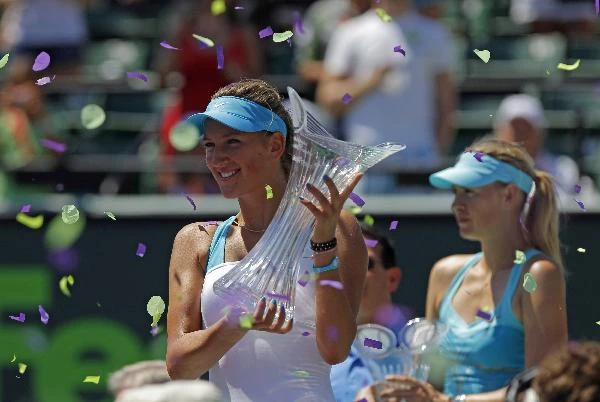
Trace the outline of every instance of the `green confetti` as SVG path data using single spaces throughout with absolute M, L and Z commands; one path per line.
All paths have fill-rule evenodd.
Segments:
M 218 15 L 224 13 L 226 10 L 226 5 L 225 0 L 214 0 L 211 4 L 211 13 L 214 15 Z
M 535 278 L 530 273 L 526 273 L 524 276 L 523 286 L 524 290 L 530 293 L 534 292 L 537 288 L 537 284 Z
M 100 380 L 100 376 L 86 376 L 84 380 L 82 381 L 85 383 L 93 383 L 98 384 Z
M 252 315 L 248 313 L 247 313 L 240 316 L 239 323 L 240 327 L 246 329 L 251 329 L 254 322 L 254 319 Z
M 34 217 L 27 215 L 24 213 L 18 213 L 16 217 L 16 220 L 20 223 L 32 229 L 37 229 L 41 228 L 44 222 L 44 216 L 40 214 Z
M 485 49 L 484 50 L 474 49 L 474 53 L 485 63 L 488 63 L 490 59 L 491 55 L 490 51 Z
M 210 39 L 196 34 L 192 34 L 193 37 L 198 40 L 205 44 L 206 46 L 210 47 L 214 47 L 214 41 L 213 41 Z
M 164 312 L 166 307 L 163 299 L 159 296 L 152 296 L 149 300 L 147 304 L 147 312 L 153 319 L 151 326 L 156 326 L 161 316 Z
M 26 372 L 27 366 L 27 365 L 23 363 L 18 363 L 18 365 L 19 369 L 18 369 L 20 374 L 24 374 L 25 370 Z
M 365 215 L 364 219 L 363 217 L 363 222 L 369 226 L 373 226 L 375 221 L 374 222 L 374 218 L 370 215 Z
M 586 249 L 585 248 L 581 248 L 581 247 L 576 250 L 581 253 L 585 253 L 586 251 Z
M 69 276 L 64 276 L 60 279 L 59 283 L 59 287 L 62 293 L 68 297 L 72 296 L 71 295 L 69 288 L 68 289 L 67 284 L 71 286 L 73 286 L 75 281 L 72 275 L 67 275 Z
M 108 211 L 104 211 L 104 212 L 107 216 L 113 220 L 117 221 L 115 216 L 112 212 Z
M 267 199 L 271 199 L 273 198 L 273 194 L 271 186 L 267 184 L 265 187 L 266 193 L 266 197 Z
M 4 67 L 5 67 L 8 62 L 9 56 L 8 52 L 7 54 L 2 57 L 2 59 L 0 59 L 0 69 Z
M 103 109 L 99 106 L 95 104 L 89 104 L 82 108 L 81 113 L 81 120 L 82 124 L 85 128 L 90 130 L 95 129 L 101 126 L 104 122 L 106 118 L 106 115 Z
M 296 370 L 291 373 L 293 376 L 298 377 L 305 378 L 310 377 L 310 373 L 304 370 Z
M 172 146 L 177 150 L 181 152 L 185 152 L 193 150 L 198 144 L 200 140 L 200 132 L 196 126 L 186 121 L 182 121 L 176 125 L 172 128 L 169 134 L 169 140 Z
M 559 63 L 557 67 L 559 69 L 568 71 L 572 71 L 578 68 L 581 60 L 578 59 L 576 62 L 570 65 L 569 64 Z
M 519 251 L 521 250 L 516 250 L 515 254 L 515 258 L 514 263 L 517 264 L 521 264 L 525 262 L 526 261 L 526 257 L 524 253 L 525 252 Z
M 47 226 L 44 237 L 45 246 L 52 250 L 59 250 L 69 248 L 77 241 L 85 229 L 86 223 L 85 213 L 79 210 L 79 219 L 76 221 L 69 224 L 64 222 L 61 216 L 55 216 Z
M 597 321 L 596 324 L 599 325 L 600 325 L 600 321 Z
M 70 225 L 76 223 L 79 219 L 79 212 L 75 205 L 66 205 L 62 207 L 62 221 L 65 223 Z
M 293 32 L 288 30 L 288 31 L 283 32 L 279 33 L 273 33 L 272 37 L 273 41 L 273 42 L 280 43 L 278 42 L 283 42 L 289 39 L 293 36 Z
M 354 215 L 356 215 L 362 211 L 362 208 L 358 206 L 354 205 L 352 205 L 348 207 L 348 211 Z
M 392 17 L 387 13 L 387 11 L 382 8 L 376 8 L 375 11 L 376 13 L 383 22 L 390 22 L 392 21 Z
M 16 361 L 16 354 L 13 354 L 13 357 L 11 361 L 9 362 L 11 363 Z

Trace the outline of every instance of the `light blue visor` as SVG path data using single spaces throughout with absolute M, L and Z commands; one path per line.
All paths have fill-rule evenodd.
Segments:
M 497 181 L 509 184 L 515 184 L 528 195 L 532 187 L 533 181 L 532 177 L 516 167 L 485 154 L 481 154 L 481 162 L 476 158 L 474 153 L 468 152 L 464 152 L 454 166 L 429 175 L 430 184 L 438 188 L 449 189 L 453 186 L 458 186 L 468 188 L 475 188 L 484 186 Z
M 205 112 L 193 114 L 186 119 L 197 127 L 200 132 L 201 136 L 205 136 L 204 123 L 208 117 L 236 130 L 244 132 L 258 132 L 262 131 L 275 132 L 281 132 L 285 137 L 287 134 L 287 128 L 282 118 L 270 110 L 252 101 L 242 98 L 231 96 L 222 96 L 212 100 L 208 105 Z

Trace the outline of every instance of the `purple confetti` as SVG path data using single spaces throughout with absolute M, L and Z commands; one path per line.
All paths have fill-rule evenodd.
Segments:
M 164 48 L 174 50 L 180 50 L 180 49 L 175 47 L 171 45 L 165 41 L 163 41 L 159 44 Z
M 244 7 L 242 6 L 236 6 L 235 5 L 234 10 L 244 10 Z
M 70 273 L 76 268 L 79 263 L 79 255 L 76 249 L 60 249 L 58 250 L 53 250 L 49 252 L 48 259 L 49 263 L 55 267 L 59 273 Z
M 389 230 L 395 230 L 397 229 L 398 221 L 396 220 L 394 221 L 392 221 L 390 225 Z
M 51 83 L 55 78 L 56 77 L 55 75 L 52 77 L 47 76 L 41 78 L 36 81 L 36 85 L 41 86 Z
M 293 15 L 293 20 L 294 30 L 300 34 L 304 34 L 305 33 L 303 25 L 303 22 L 300 13 L 296 11 Z
M 492 319 L 492 314 L 488 312 L 478 309 L 476 313 L 476 316 L 483 319 L 487 321 L 491 321 Z
M 49 66 L 50 62 L 50 55 L 42 50 L 37 56 L 34 62 L 32 69 L 34 71 L 41 71 L 45 69 Z
M 26 318 L 26 315 L 24 313 L 20 313 L 19 316 L 9 316 L 10 319 L 21 322 L 21 323 L 25 322 Z
M 473 154 L 474 158 L 478 160 L 480 162 L 482 162 L 482 158 L 484 154 L 484 153 L 481 152 L 477 152 Z
M 159 328 L 156 324 L 154 327 L 153 325 L 150 331 L 150 333 L 153 335 L 151 336 L 156 336 L 158 334 Z
M 138 245 L 136 253 L 137 256 L 142 257 L 145 255 L 146 249 L 146 245 L 143 243 L 138 243 Z
M 41 141 L 41 143 L 45 148 L 61 153 L 65 152 L 67 148 L 65 144 L 55 141 L 49 139 L 43 138 Z
M 394 52 L 396 52 L 400 53 L 404 56 L 406 56 L 406 51 L 400 46 L 402 45 L 399 45 L 394 47 Z
M 349 195 L 349 197 L 357 206 L 362 207 L 365 205 L 365 201 L 357 194 L 353 192 L 352 191 Z
M 364 346 L 378 349 L 382 349 L 382 342 L 368 338 L 365 338 L 363 344 Z
M 302 334 L 302 336 L 309 336 L 310 334 L 310 332 L 306 331 L 305 330 Z
M 193 200 L 189 194 L 185 194 L 185 196 L 189 202 L 190 202 L 193 207 L 193 208 L 195 212 L 197 208 L 196 205 Z
M 358 401 L 356 402 L 367 402 L 369 401 L 365 398 L 363 398 Z
M 130 78 L 136 78 L 141 80 L 145 82 L 148 82 L 148 79 L 146 75 L 140 72 L 136 72 L 135 71 L 131 72 L 127 72 L 127 76 Z
M 31 204 L 27 204 L 22 206 L 20 212 L 25 213 L 29 213 L 31 209 Z
M 217 67 L 220 71 L 221 70 L 224 68 L 224 56 L 223 47 L 220 45 L 216 45 L 217 59 Z
M 272 298 L 280 299 L 288 301 L 290 301 L 290 297 L 286 295 L 272 292 L 266 292 L 266 295 Z
M 259 36 L 261 39 L 267 37 L 272 36 L 274 32 L 271 26 L 267 26 L 259 31 Z
M 366 239 L 365 237 L 364 241 L 367 247 L 372 248 L 376 247 L 379 241 L 371 239 Z
M 586 209 L 583 202 L 580 200 L 575 199 L 576 202 L 583 211 L 586 211 Z
M 306 278 L 310 278 L 310 274 L 308 271 L 304 271 L 304 273 L 301 278 L 302 279 L 298 280 L 298 284 L 303 287 L 305 287 L 308 282 L 308 279 Z
M 348 93 L 344 94 L 342 98 L 342 102 L 345 104 L 349 104 L 351 102 L 352 98 L 353 97 L 349 94 Z
M 577 194 L 580 193 L 581 189 L 581 186 L 577 184 L 577 185 L 574 186 L 574 190 L 576 194 L 577 192 Z
M 339 290 L 343 289 L 343 285 L 341 282 L 333 280 L 320 280 L 319 283 L 322 286 L 329 286 L 335 288 Z
M 39 308 L 40 318 L 42 323 L 46 325 L 48 325 L 47 324 L 49 320 L 49 316 L 48 314 L 40 304 L 38 307 Z

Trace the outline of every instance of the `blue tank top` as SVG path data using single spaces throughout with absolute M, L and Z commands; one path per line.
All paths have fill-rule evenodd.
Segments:
M 448 330 L 440 343 L 439 350 L 447 365 L 444 383 L 444 393 L 450 396 L 488 392 L 506 386 L 514 376 L 524 369 L 524 329 L 522 323 L 515 317 L 512 307 L 512 300 L 519 283 L 520 277 L 524 263 L 513 265 L 503 296 L 493 311 L 491 321 L 479 318 L 468 325 L 453 307 L 452 301 L 466 274 L 481 258 L 481 252 L 474 255 L 456 274 L 441 303 L 439 321 L 447 325 Z M 525 251 L 526 261 L 541 252 L 535 249 Z
M 218 226 L 212 239 L 208 254 L 208 259 L 207 264 L 206 275 L 212 269 L 216 266 L 225 262 L 225 243 L 228 231 L 236 217 L 235 215 L 226 220 L 222 224 Z

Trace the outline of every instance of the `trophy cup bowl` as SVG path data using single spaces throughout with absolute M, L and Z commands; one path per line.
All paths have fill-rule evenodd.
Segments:
M 306 183 L 311 183 L 327 196 L 328 190 L 322 179 L 324 175 L 330 176 L 338 189 L 344 189 L 357 172 L 363 172 L 387 157 L 405 148 L 401 145 L 386 143 L 375 146 L 364 146 L 335 139 L 305 108 L 300 96 L 293 89 L 288 87 L 291 113 L 294 129 L 293 158 L 292 165 L 284 195 L 273 219 L 261 238 L 244 259 L 239 262 L 237 266 L 214 283 L 213 288 L 216 294 L 224 299 L 229 306 L 240 311 L 253 312 L 258 301 L 264 296 L 277 299 L 279 305 L 283 305 L 287 320 L 294 318 L 296 284 L 300 271 L 302 255 L 313 229 L 314 217 L 310 211 L 298 201 L 301 196 L 317 204 L 314 197 L 306 188 Z
M 423 355 L 438 346 L 447 329 L 445 324 L 437 321 L 428 320 L 424 318 L 416 318 L 409 321 L 402 330 L 399 335 L 400 341 L 405 349 L 409 352 L 412 357 L 412 361 L 409 372 L 409 375 L 421 381 L 427 381 L 429 377 L 430 365 L 422 360 Z

